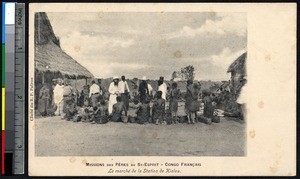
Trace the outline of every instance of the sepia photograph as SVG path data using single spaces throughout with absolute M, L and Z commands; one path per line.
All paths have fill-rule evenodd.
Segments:
M 29 7 L 28 133 L 29 157 L 28 172 L 30 176 L 293 176 L 296 172 L 296 43 L 296 4 L 256 3 L 167 3 L 31 3 Z
M 35 120 L 40 129 L 36 131 L 36 156 L 62 156 L 66 155 L 79 156 L 223 156 L 246 156 L 246 149 L 244 103 L 240 92 L 246 81 L 247 37 L 247 13 L 217 13 L 213 12 L 195 13 L 184 13 L 180 12 L 168 13 L 161 12 L 157 13 L 121 13 L 82 13 L 36 12 L 35 17 L 35 54 L 34 58 L 35 68 Z

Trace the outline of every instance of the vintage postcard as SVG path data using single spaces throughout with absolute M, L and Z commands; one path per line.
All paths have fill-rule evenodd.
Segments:
M 29 116 L 29 176 L 249 176 L 296 176 L 296 4 L 289 3 L 273 4 L 188 3 L 178 4 L 149 3 L 145 4 L 65 3 L 31 3 L 29 11 Z

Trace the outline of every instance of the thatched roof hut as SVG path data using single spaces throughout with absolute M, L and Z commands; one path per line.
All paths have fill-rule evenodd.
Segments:
M 230 81 L 224 81 L 220 87 L 217 92 L 218 94 L 217 99 L 218 97 L 219 102 L 217 106 L 219 108 L 224 110 L 225 111 L 224 115 L 227 116 L 233 117 L 237 117 L 241 118 L 242 114 L 243 116 L 240 105 L 236 101 L 239 95 L 241 89 L 245 83 L 246 72 L 246 68 L 247 52 L 245 52 L 236 59 L 229 67 L 227 71 L 227 73 L 231 73 L 231 77 Z
M 246 66 L 247 52 L 245 52 L 236 59 L 229 67 L 227 72 L 229 73 L 230 71 L 231 75 L 231 84 L 233 89 L 233 93 L 236 95 L 238 95 L 240 90 L 244 84 L 244 82 L 246 75 Z
M 235 60 L 229 67 L 227 71 L 227 73 L 236 73 L 245 75 L 246 73 L 246 69 L 245 65 L 247 57 L 247 52 L 244 53 Z
M 67 54 L 60 48 L 52 42 L 50 42 L 44 45 L 37 45 L 35 49 L 35 69 L 40 72 L 47 72 L 47 71 L 56 73 L 57 72 L 61 73 L 61 74 L 66 76 L 69 78 L 75 78 L 77 75 L 77 78 L 92 78 L 93 76 L 90 72 L 71 57 Z
M 93 74 L 75 60 L 70 56 L 63 51 L 60 47 L 59 38 L 55 36 L 51 25 L 47 16 L 45 12 L 35 13 L 35 70 L 44 73 L 48 72 L 57 73 L 68 78 L 93 78 Z

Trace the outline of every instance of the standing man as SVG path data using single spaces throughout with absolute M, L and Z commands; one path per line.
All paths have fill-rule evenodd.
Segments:
M 58 78 L 57 81 L 57 83 L 55 87 L 54 86 L 53 94 L 54 102 L 57 107 L 57 111 L 56 109 L 55 114 L 56 115 L 60 116 L 63 112 L 63 95 L 64 87 L 63 82 L 61 78 Z
M 99 86 L 100 93 L 99 98 L 99 103 L 103 98 L 104 100 L 104 95 L 103 97 L 104 93 L 104 91 L 101 85 L 102 81 L 101 79 L 98 79 L 96 84 Z
M 125 78 L 125 76 L 123 76 L 122 75 L 121 80 L 119 83 L 119 87 L 120 91 L 119 91 L 121 95 L 121 99 L 124 104 L 126 108 L 127 111 L 129 107 L 129 92 L 130 92 L 128 84 Z
M 149 95 L 151 98 L 151 100 L 153 96 L 152 93 L 153 89 L 150 83 L 150 82 L 149 78 L 146 82 L 147 82 L 148 90 L 149 91 Z
M 158 81 L 158 91 L 161 91 L 162 93 L 162 98 L 166 101 L 167 90 L 167 86 L 165 82 L 164 84 L 164 76 L 163 78 L 162 75 Z
M 96 107 L 99 101 L 100 95 L 100 90 L 99 85 L 96 84 L 94 79 L 93 81 L 92 79 L 92 84 L 90 88 L 89 97 L 91 101 L 93 107 Z
M 117 99 L 116 99 L 119 94 L 119 81 L 118 77 L 114 76 L 116 77 L 113 77 L 113 81 L 111 82 L 108 90 L 110 95 L 109 96 L 109 106 L 108 108 L 109 114 L 112 114 L 113 109 L 113 105 L 117 103 Z

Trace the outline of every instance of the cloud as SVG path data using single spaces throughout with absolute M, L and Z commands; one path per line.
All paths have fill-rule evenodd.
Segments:
M 71 31 L 73 32 L 65 36 L 60 37 L 61 47 L 67 53 L 74 58 L 79 61 L 81 60 L 79 59 L 86 59 L 88 56 L 99 55 L 99 53 L 104 52 L 108 49 L 117 48 L 127 48 L 135 43 L 135 39 L 131 39 L 116 37 L 110 37 L 102 35 L 98 36 L 83 35 L 78 31 Z
M 218 80 L 216 81 L 225 80 L 229 80 L 230 78 L 230 74 L 228 73 L 227 72 L 228 67 L 241 55 L 247 50 L 243 49 L 242 49 L 234 52 L 229 49 L 231 48 L 226 47 L 217 55 L 213 55 L 207 58 L 205 61 L 207 61 L 209 65 L 208 65 L 211 70 L 204 71 L 206 72 L 200 76 L 202 79 L 209 80 L 207 79 L 214 80 Z
M 51 13 L 49 17 L 55 33 L 60 39 L 62 49 L 97 77 L 106 78 L 116 75 L 126 75 L 127 78 L 138 77 L 145 75 L 151 79 L 156 79 L 160 76 L 165 76 L 166 80 L 171 76 L 172 72 L 188 65 L 194 65 L 196 70 L 196 79 L 203 80 L 224 80 L 229 79 L 226 72 L 229 65 L 241 54 L 240 49 L 247 47 L 246 28 L 246 13 L 217 13 L 214 17 L 206 13 L 188 13 L 194 20 L 188 22 L 185 13 L 178 13 L 159 15 L 152 13 L 146 13 L 137 15 L 136 13 L 107 13 L 98 20 L 97 14 L 83 13 L 72 14 L 66 13 Z M 177 21 L 171 23 L 167 23 L 176 17 Z M 59 19 L 66 14 L 67 18 Z M 176 59 L 176 54 L 180 54 Z
M 195 79 L 200 80 L 217 80 L 215 81 L 229 80 L 230 78 L 230 74 L 226 72 L 228 68 L 231 64 L 235 60 L 246 51 L 245 49 L 241 49 L 236 51 L 232 51 L 229 47 L 225 47 L 216 55 L 210 55 L 203 57 L 189 57 L 181 59 L 182 63 L 181 62 L 182 67 L 190 64 L 194 66 L 195 68 Z
M 207 19 L 204 24 L 197 28 L 193 28 L 188 26 L 184 26 L 179 32 L 174 32 L 166 35 L 169 39 L 182 37 L 191 38 L 201 35 L 206 35 L 210 34 L 211 35 L 215 34 L 219 35 L 234 34 L 238 36 L 246 36 L 246 29 L 247 23 L 245 14 L 237 13 L 218 13 L 216 14 L 217 18 L 215 20 Z
M 93 74 L 97 76 L 111 77 L 119 68 L 137 69 L 146 66 L 142 64 L 127 64 L 114 62 L 110 61 L 114 58 L 114 55 L 110 53 L 105 53 L 111 49 L 125 49 L 131 46 L 135 43 L 135 40 L 126 38 L 118 37 L 110 37 L 102 35 L 95 36 L 91 36 L 86 34 L 82 34 L 81 32 L 75 30 L 69 34 L 60 38 L 61 48 L 69 55 L 79 63 L 85 67 Z
M 77 23 L 80 23 L 84 21 L 88 21 L 93 22 L 102 20 L 105 15 L 105 13 L 101 12 L 65 12 L 59 13 L 61 12 L 47 12 L 48 17 L 51 21 L 52 20 L 55 18 L 57 18 L 57 20 L 69 21 Z M 61 15 L 63 15 L 63 18 L 61 18 Z
M 225 67 L 229 67 L 231 63 L 235 60 L 246 51 L 245 49 L 239 50 L 235 52 L 233 52 L 227 47 L 225 47 L 220 54 L 216 55 L 212 55 L 211 58 L 211 62 L 216 66 Z

